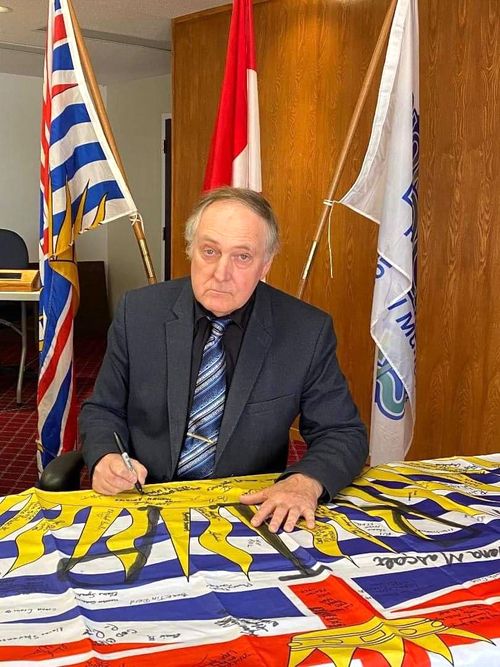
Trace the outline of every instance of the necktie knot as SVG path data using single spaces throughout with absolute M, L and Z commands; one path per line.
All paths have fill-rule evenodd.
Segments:
M 223 335 L 227 327 L 231 323 L 232 319 L 227 317 L 225 318 L 209 318 L 210 323 L 212 328 L 211 333 L 214 337 L 219 338 Z

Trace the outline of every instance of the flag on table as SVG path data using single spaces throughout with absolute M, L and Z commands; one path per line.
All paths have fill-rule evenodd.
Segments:
M 412 439 L 415 416 L 415 344 L 417 221 L 418 214 L 417 199 L 419 151 L 418 36 L 418 0 L 399 0 L 393 20 L 369 144 L 359 176 L 353 186 L 340 201 L 379 224 L 378 258 L 371 318 L 371 334 L 376 344 L 375 372 L 370 441 L 371 461 L 372 465 L 404 458 Z
M 262 190 L 261 177 L 260 136 L 257 77 L 255 53 L 252 0 L 234 0 L 229 36 L 225 71 L 219 107 L 204 182 L 204 191 L 225 185 L 248 188 L 258 192 Z
M 40 269 L 42 288 L 40 303 L 40 367 L 37 400 L 38 406 L 38 464 L 40 470 L 61 452 L 73 449 L 76 441 L 76 420 L 73 357 L 73 321 L 78 305 L 79 288 L 74 242 L 78 234 L 94 228 L 103 223 L 133 212 L 136 208 L 104 133 L 81 64 L 68 0 L 50 0 L 44 73 L 41 137 L 40 210 Z
M 276 474 L 148 485 L 143 496 L 131 492 L 108 497 L 94 492 L 49 493 L 34 488 L 0 499 L 0 665 L 48 667 L 106 665 L 118 667 L 175 666 L 300 667 L 329 664 L 345 667 L 416 666 L 494 667 L 500 665 L 500 574 L 498 564 L 500 520 L 500 455 L 420 461 L 370 468 L 336 496 L 335 503 L 318 506 L 314 531 L 302 523 L 293 531 L 272 533 L 266 525 L 252 526 L 253 509 L 239 504 L 241 493 L 262 489 L 276 481 Z

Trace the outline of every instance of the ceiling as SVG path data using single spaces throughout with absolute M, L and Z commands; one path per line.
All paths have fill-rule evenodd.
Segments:
M 120 81 L 163 75 L 171 71 L 170 51 L 171 45 L 171 18 L 229 3 L 227 0 L 130 0 L 72 0 L 89 51 L 97 79 L 103 85 Z M 19 75 L 42 76 L 43 68 L 43 54 L 48 6 L 48 0 L 0 0 L 0 4 L 5 4 L 12 8 L 12 12 L 0 13 L 0 72 Z

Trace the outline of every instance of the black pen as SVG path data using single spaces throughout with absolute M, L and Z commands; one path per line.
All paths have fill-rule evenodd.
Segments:
M 114 435 L 116 445 L 126 466 L 129 471 L 137 475 L 137 474 L 125 449 L 121 439 L 118 433 L 114 431 L 113 435 Z M 140 494 L 144 493 L 142 486 L 139 481 L 136 481 L 134 485 L 136 489 Z

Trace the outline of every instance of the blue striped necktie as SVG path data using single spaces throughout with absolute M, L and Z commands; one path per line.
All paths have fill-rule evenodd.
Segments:
M 211 319 L 211 332 L 203 350 L 198 376 L 196 381 L 186 435 L 180 454 L 177 470 L 177 477 L 187 479 L 201 479 L 209 477 L 214 472 L 216 446 L 223 414 L 226 395 L 226 365 L 224 348 L 222 339 L 225 329 L 232 320 L 229 318 Z

